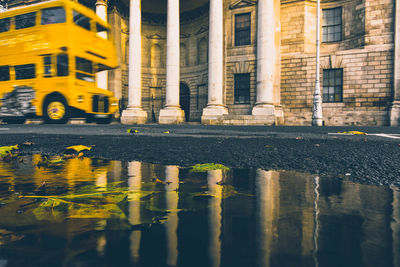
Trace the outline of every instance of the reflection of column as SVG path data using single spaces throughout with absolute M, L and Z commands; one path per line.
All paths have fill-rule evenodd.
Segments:
M 209 214 L 209 255 L 211 262 L 211 267 L 219 267 L 221 260 L 221 237 L 222 215 L 222 206 L 221 208 L 222 200 L 222 191 L 223 187 L 217 183 L 221 182 L 223 178 L 222 174 L 222 170 L 215 170 L 211 171 L 208 171 L 208 178 L 207 176 L 208 184 L 208 190 L 211 195 L 215 196 L 208 201 L 210 201 Z
M 279 173 L 274 171 L 266 171 L 259 169 L 256 173 L 256 182 L 257 214 L 257 234 L 259 242 L 258 246 L 259 252 L 258 266 L 270 266 L 270 261 L 273 245 L 273 237 L 277 235 L 277 224 L 279 209 Z
M 128 92 L 128 108 L 122 112 L 121 122 L 124 124 L 141 124 L 146 122 L 147 118 L 147 113 L 142 109 L 141 102 L 142 95 L 141 92 L 142 88 L 141 79 L 141 0 L 130 0 L 129 30 L 129 66 L 128 81 L 129 85 Z
M 166 67 L 166 106 L 160 111 L 159 118 L 159 124 L 178 124 L 184 121 L 184 112 L 180 107 L 179 100 L 180 92 L 180 67 L 179 69 L 180 59 L 180 31 L 179 4 L 179 0 L 168 0 L 167 21 L 167 44 Z
M 100 18 L 106 22 L 107 22 L 107 1 L 109 0 L 97 0 L 96 4 L 96 13 Z M 108 89 L 108 75 L 107 71 L 103 71 L 96 73 L 97 86 L 100 88 L 104 89 Z M 100 32 L 102 33 L 98 33 L 98 35 L 105 39 L 107 39 L 107 33 L 105 32 Z
M 393 209 L 391 226 L 392 230 L 393 242 L 392 248 L 393 254 L 393 266 L 400 266 L 400 188 L 392 188 L 393 192 L 393 198 L 392 207 Z
M 128 162 L 128 182 L 129 190 L 133 191 L 137 191 L 141 189 L 142 176 L 141 173 L 141 162 Z M 140 257 L 139 253 L 141 237 L 141 231 L 133 231 L 130 235 L 130 243 L 131 255 L 134 262 L 138 262 Z M 129 201 L 129 220 L 132 225 L 136 225 L 141 223 L 140 212 L 140 201 Z
M 223 103 L 223 0 L 210 0 L 209 35 L 209 41 L 208 86 L 208 102 L 207 107 L 203 109 L 203 113 L 201 119 L 203 124 L 211 124 L 223 115 L 228 114 L 228 110 Z
M 176 266 L 177 262 L 178 254 L 178 242 L 177 238 L 178 216 L 177 210 L 178 208 L 178 203 L 179 197 L 177 188 L 179 187 L 179 168 L 176 166 L 166 166 L 165 181 L 166 183 L 165 187 L 166 193 L 166 207 L 169 212 L 165 223 L 167 244 L 167 266 Z
M 394 52 L 394 72 L 393 87 L 394 97 L 392 105 L 390 111 L 390 126 L 399 126 L 400 122 L 400 0 L 396 0 L 395 7 L 395 23 L 394 27 L 395 32 L 394 36 L 395 38 L 394 47 L 395 45 Z

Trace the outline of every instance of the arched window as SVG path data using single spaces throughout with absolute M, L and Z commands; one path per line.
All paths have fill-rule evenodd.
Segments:
M 207 63 L 208 59 L 208 44 L 206 39 L 204 38 L 203 38 L 199 41 L 198 46 L 198 63 L 201 64 Z
M 153 67 L 160 67 L 161 65 L 162 57 L 162 53 L 161 46 L 157 44 L 155 44 L 151 47 L 150 56 L 151 62 L 150 66 Z

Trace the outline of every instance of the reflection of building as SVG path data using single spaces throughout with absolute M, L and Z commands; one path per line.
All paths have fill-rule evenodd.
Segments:
M 134 0 L 78 0 L 96 11 L 112 25 L 113 36 L 117 44 L 120 67 L 108 73 L 108 86 L 122 102 L 125 112 L 121 121 L 128 123 L 142 122 L 155 120 L 161 123 L 176 123 L 184 120 L 199 121 L 204 123 L 248 124 L 271 124 L 276 122 L 290 124 L 310 124 L 315 73 L 316 1 L 307 0 Z M 324 101 L 323 110 L 326 125 L 398 125 L 400 114 L 400 89 L 394 69 L 399 69 L 398 47 L 395 43 L 400 20 L 395 20 L 397 0 L 332 0 L 322 2 L 321 88 Z M 14 0 L 10 4 L 37 2 L 41 0 Z

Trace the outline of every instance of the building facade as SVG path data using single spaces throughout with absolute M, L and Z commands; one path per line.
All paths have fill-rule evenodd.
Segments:
M 105 78 L 100 79 L 121 101 L 121 121 L 126 124 L 152 122 L 164 123 L 199 122 L 206 124 L 266 125 L 280 124 L 291 125 L 311 125 L 316 67 L 316 28 L 317 6 L 316 0 L 144 0 L 78 0 L 93 9 L 111 24 L 119 58 L 119 68 L 108 72 Z M 395 19 L 399 0 L 321 0 L 321 56 L 320 75 L 324 125 L 398 125 L 400 116 L 400 86 L 398 82 L 398 51 L 395 32 L 400 30 Z M 17 0 L 13 4 L 39 1 Z

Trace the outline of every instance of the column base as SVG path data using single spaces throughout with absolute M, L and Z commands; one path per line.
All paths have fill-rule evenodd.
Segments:
M 203 109 L 203 112 L 201 118 L 201 123 L 209 125 L 222 124 L 223 120 L 223 116 L 228 114 L 228 109 L 224 106 L 207 106 L 207 107 Z
M 127 109 L 123 110 L 121 118 L 121 123 L 124 124 L 142 124 L 146 123 L 147 119 L 147 114 L 141 107 L 135 108 L 130 108 L 128 107 Z
M 179 124 L 183 122 L 185 122 L 185 114 L 183 110 L 178 107 L 167 107 L 160 110 L 160 111 L 158 123 L 161 124 Z
M 276 110 L 275 106 L 272 104 L 257 104 L 253 107 L 252 111 L 252 115 L 256 120 L 265 121 L 264 125 L 277 125 L 280 120 L 283 120 L 283 114 L 279 114 L 284 112 L 278 112 L 281 110 Z M 279 115 L 280 119 L 277 119 Z
M 390 126 L 399 126 L 400 124 L 400 101 L 393 101 L 393 102 L 390 108 Z

